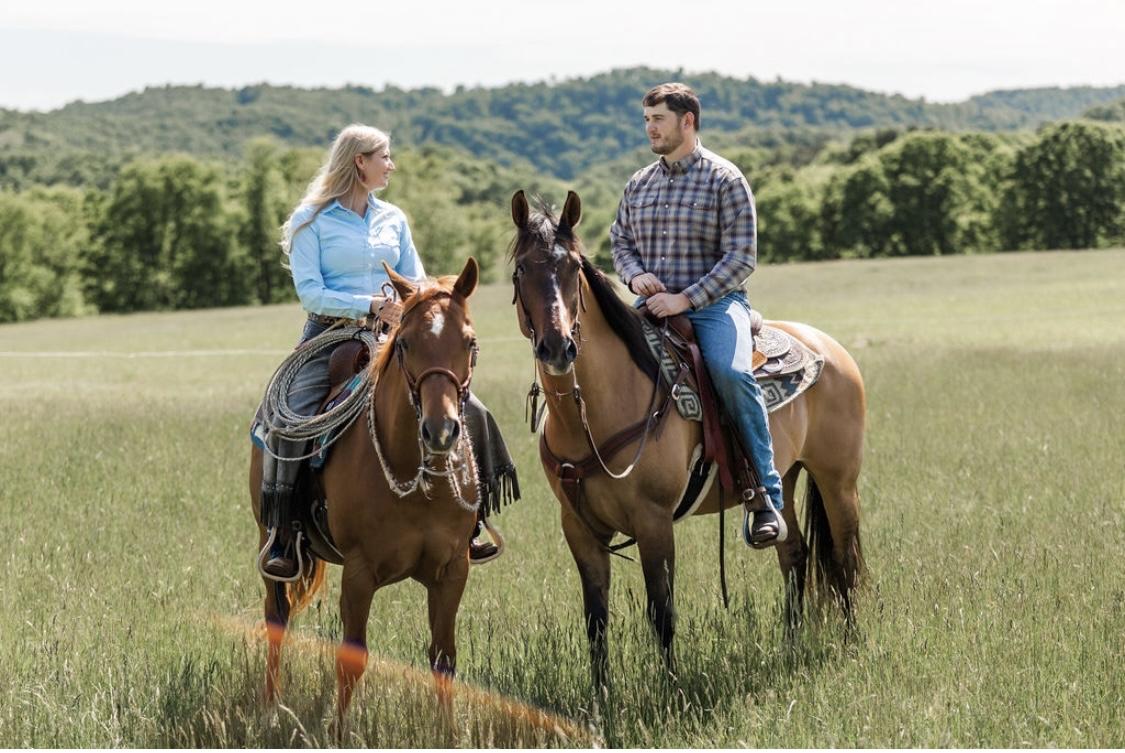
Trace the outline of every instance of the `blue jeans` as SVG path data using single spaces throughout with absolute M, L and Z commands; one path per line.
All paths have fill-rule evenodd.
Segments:
M 775 467 L 767 410 L 761 390 L 753 374 L 752 363 L 753 345 L 749 302 L 744 292 L 735 290 L 704 309 L 684 312 L 694 325 L 696 337 L 714 387 L 724 407 L 737 426 L 746 449 L 751 453 L 760 478 L 776 510 L 784 508 L 781 479 Z

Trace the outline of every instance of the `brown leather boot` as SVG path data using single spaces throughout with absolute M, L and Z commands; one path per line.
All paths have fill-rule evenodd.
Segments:
M 499 550 L 497 546 L 489 541 L 479 541 L 475 538 L 470 542 L 469 555 L 470 561 L 474 564 L 482 564 L 496 558 L 499 554 Z
M 481 540 L 480 538 L 484 533 L 484 527 L 482 522 L 478 519 L 475 533 L 470 543 L 469 552 L 469 556 L 470 564 L 480 565 L 491 561 L 499 556 L 501 552 L 500 548 L 491 540 Z
M 268 489 L 264 488 L 262 494 L 262 517 L 269 530 L 270 538 L 269 550 L 260 566 L 263 575 L 277 579 L 291 579 L 297 575 L 299 567 L 295 554 L 292 536 L 291 513 L 293 493 L 292 487 L 279 485 Z

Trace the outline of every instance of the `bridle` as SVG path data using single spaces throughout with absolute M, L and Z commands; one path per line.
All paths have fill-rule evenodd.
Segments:
M 535 331 L 521 292 L 521 283 L 524 272 L 523 263 L 517 263 L 512 275 L 512 280 L 514 292 L 512 302 L 517 308 L 523 320 L 524 326 L 528 333 L 533 352 L 536 346 L 535 337 Z M 574 322 L 569 332 L 569 336 L 579 350 L 581 349 L 581 314 L 586 308 L 582 283 L 581 269 L 579 266 L 576 282 L 578 306 L 574 316 Z M 535 263 L 545 264 L 545 261 Z
M 464 407 L 468 397 L 474 369 L 476 365 L 479 347 L 474 337 L 470 351 L 470 364 L 466 376 L 462 380 L 450 369 L 435 366 L 424 370 L 417 376 L 411 374 L 405 363 L 405 349 L 401 340 L 396 338 L 394 346 L 396 360 L 407 384 L 411 403 L 419 423 L 422 419 L 420 390 L 423 382 L 431 376 L 441 376 L 451 381 L 457 391 L 459 410 L 459 418 L 463 417 Z
M 464 427 L 464 411 L 479 350 L 475 337 L 471 345 L 469 368 L 464 379 L 459 378 L 452 370 L 441 367 L 430 367 L 417 376 L 411 374 L 405 363 L 405 347 L 401 338 L 396 335 L 394 342 L 396 361 L 407 384 L 410 401 L 418 421 L 417 431 L 419 455 L 419 466 L 414 477 L 406 482 L 398 481 L 384 455 L 376 426 L 375 396 L 377 385 L 373 385 L 369 392 L 368 409 L 368 423 L 369 435 L 386 480 L 392 492 L 399 497 L 406 497 L 420 487 L 426 497 L 430 497 L 430 484 L 425 477 L 446 477 L 453 493 L 453 499 L 464 509 L 476 511 L 480 503 L 479 490 L 476 496 L 476 503 L 472 504 L 465 499 L 461 491 L 461 484 L 477 485 L 477 468 L 472 446 L 465 430 L 461 435 L 461 441 L 468 444 L 458 465 L 447 459 L 445 468 L 435 468 L 428 461 L 434 456 L 427 451 L 422 439 L 422 416 L 420 391 L 422 383 L 432 376 L 440 376 L 452 381 L 458 392 L 458 420 Z M 403 326 L 400 320 L 399 333 Z
M 536 433 L 545 413 L 546 405 L 539 402 L 544 391 L 539 382 L 538 376 L 535 331 L 521 292 L 521 283 L 524 272 L 523 264 L 517 261 L 512 275 L 513 291 L 512 303 L 517 307 L 529 339 L 533 357 L 533 371 L 532 382 L 525 400 L 525 421 L 529 422 L 531 433 Z M 582 283 L 581 265 L 576 274 L 578 305 L 569 335 L 576 348 L 576 358 L 581 352 L 582 345 L 581 328 L 581 313 L 586 307 Z M 537 263 L 545 264 L 546 260 Z M 577 381 L 574 387 L 577 391 Z M 574 393 L 580 397 L 580 392 Z
M 575 402 L 588 445 L 593 453 L 591 457 L 605 474 L 614 479 L 623 479 L 630 475 L 639 461 L 651 431 L 662 416 L 663 411 L 655 411 L 660 390 L 661 381 L 659 377 L 655 379 L 652 397 L 644 418 L 630 429 L 639 433 L 639 444 L 634 458 L 622 472 L 614 472 L 608 466 L 589 426 L 586 405 L 577 377 L 577 372 L 572 369 L 572 389 L 568 392 L 554 394 L 560 398 L 570 394 Z M 525 420 L 529 420 L 532 433 L 537 432 L 543 413 L 540 409 L 539 400 L 544 391 L 538 380 L 538 358 L 535 352 L 535 333 L 521 292 L 522 264 L 518 262 L 512 276 L 514 288 L 513 304 L 518 307 L 530 336 L 533 353 L 533 381 L 528 393 L 525 409 Z M 581 348 L 581 313 L 585 308 L 582 280 L 583 273 L 580 265 L 576 275 L 579 305 L 575 313 L 570 335 L 580 354 Z
M 603 473 L 610 478 L 619 480 L 628 477 L 637 467 L 648 440 L 671 409 L 671 404 L 686 373 L 682 372 L 667 390 L 663 404 L 658 406 L 662 380 L 659 374 L 654 380 L 652 396 L 645 414 L 640 420 L 613 435 L 599 445 L 592 434 L 587 413 L 587 408 L 577 376 L 577 369 L 571 369 L 572 385 L 570 392 L 553 392 L 554 396 L 560 399 L 569 395 L 574 401 L 590 452 L 584 459 L 567 459 L 558 457 L 548 446 L 545 433 L 540 436 L 540 456 L 545 468 L 557 478 L 578 520 L 597 538 L 593 527 L 582 512 L 580 486 L 583 478 Z M 533 358 L 533 380 L 527 396 L 524 420 L 529 420 L 532 433 L 537 433 L 546 405 L 538 403 L 544 391 L 539 383 L 538 360 L 533 330 L 521 290 L 522 264 L 517 264 L 513 277 L 514 292 L 513 301 L 522 317 L 532 342 Z M 637 448 L 631 461 L 623 471 L 616 472 L 609 468 L 606 459 L 633 442 L 637 442 Z M 571 332 L 577 347 L 581 347 L 579 339 L 581 311 L 585 309 L 582 284 L 585 274 L 580 267 L 576 276 L 578 281 L 579 305 Z M 612 546 L 602 544 L 604 551 L 620 556 L 619 551 L 636 542 L 632 540 Z M 661 338 L 667 336 L 666 326 Z

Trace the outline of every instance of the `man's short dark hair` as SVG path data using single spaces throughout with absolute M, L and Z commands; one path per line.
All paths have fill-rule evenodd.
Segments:
M 689 112 L 694 115 L 694 123 L 696 130 L 700 130 L 700 101 L 695 92 L 686 84 L 674 82 L 670 82 L 656 86 L 647 93 L 643 100 L 643 106 L 650 107 L 665 103 L 668 109 L 680 117 Z

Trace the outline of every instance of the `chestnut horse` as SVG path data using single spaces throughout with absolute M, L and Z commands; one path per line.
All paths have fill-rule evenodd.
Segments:
M 582 244 L 574 231 L 581 218 L 580 198 L 569 191 L 560 219 L 545 210 L 532 213 L 522 190 L 513 195 L 512 212 L 517 234 L 512 247 L 514 299 L 521 332 L 530 339 L 549 411 L 541 439 L 553 455 L 577 465 L 616 433 L 642 420 L 652 410 L 656 362 L 645 341 L 638 312 L 618 297 L 611 282 L 583 255 Z M 788 540 L 776 547 L 787 589 L 789 621 L 799 620 L 811 551 L 817 584 L 835 592 L 852 624 L 851 596 L 864 569 L 860 544 L 858 479 L 861 463 L 866 399 L 858 367 L 846 350 L 830 337 L 805 324 L 769 321 L 825 358 L 822 376 L 808 391 L 769 416 L 776 466 L 782 475 Z M 575 509 L 546 461 L 543 466 L 561 507 L 562 528 L 580 576 L 595 684 L 606 683 L 610 541 L 618 531 L 636 539 L 646 585 L 648 614 L 670 669 L 673 665 L 675 543 L 672 515 L 688 483 L 692 454 L 702 441 L 701 424 L 683 419 L 672 409 L 655 432 L 617 448 L 604 460 L 612 474 L 597 473 L 581 480 L 580 509 Z M 795 516 L 794 491 L 801 468 L 808 473 L 806 508 L 809 545 L 803 538 Z M 695 514 L 720 512 L 719 483 L 714 483 Z M 740 503 L 735 494 L 726 495 L 726 507 Z
M 429 658 L 445 713 L 449 714 L 449 686 L 456 665 L 455 620 L 469 570 L 468 552 L 479 498 L 473 456 L 462 422 L 463 401 L 467 398 L 477 346 L 466 301 L 477 285 L 477 262 L 470 257 L 460 276 L 417 285 L 387 269 L 404 305 L 399 326 L 371 365 L 373 386 L 368 407 L 335 444 L 320 478 L 328 504 L 328 524 L 337 549 L 343 556 L 341 611 L 344 638 L 336 659 L 338 695 L 337 719 L 340 723 L 367 662 L 366 630 L 373 594 L 379 588 L 411 577 L 426 587 L 431 635 Z M 281 647 L 290 614 L 306 606 L 324 580 L 325 563 L 317 558 L 298 581 L 289 585 L 266 580 L 265 615 L 269 640 L 264 694 L 269 702 L 277 699 Z M 250 492 L 257 521 L 262 468 L 261 451 L 255 446 L 251 459 Z M 260 547 L 265 545 L 267 533 L 260 523 Z

